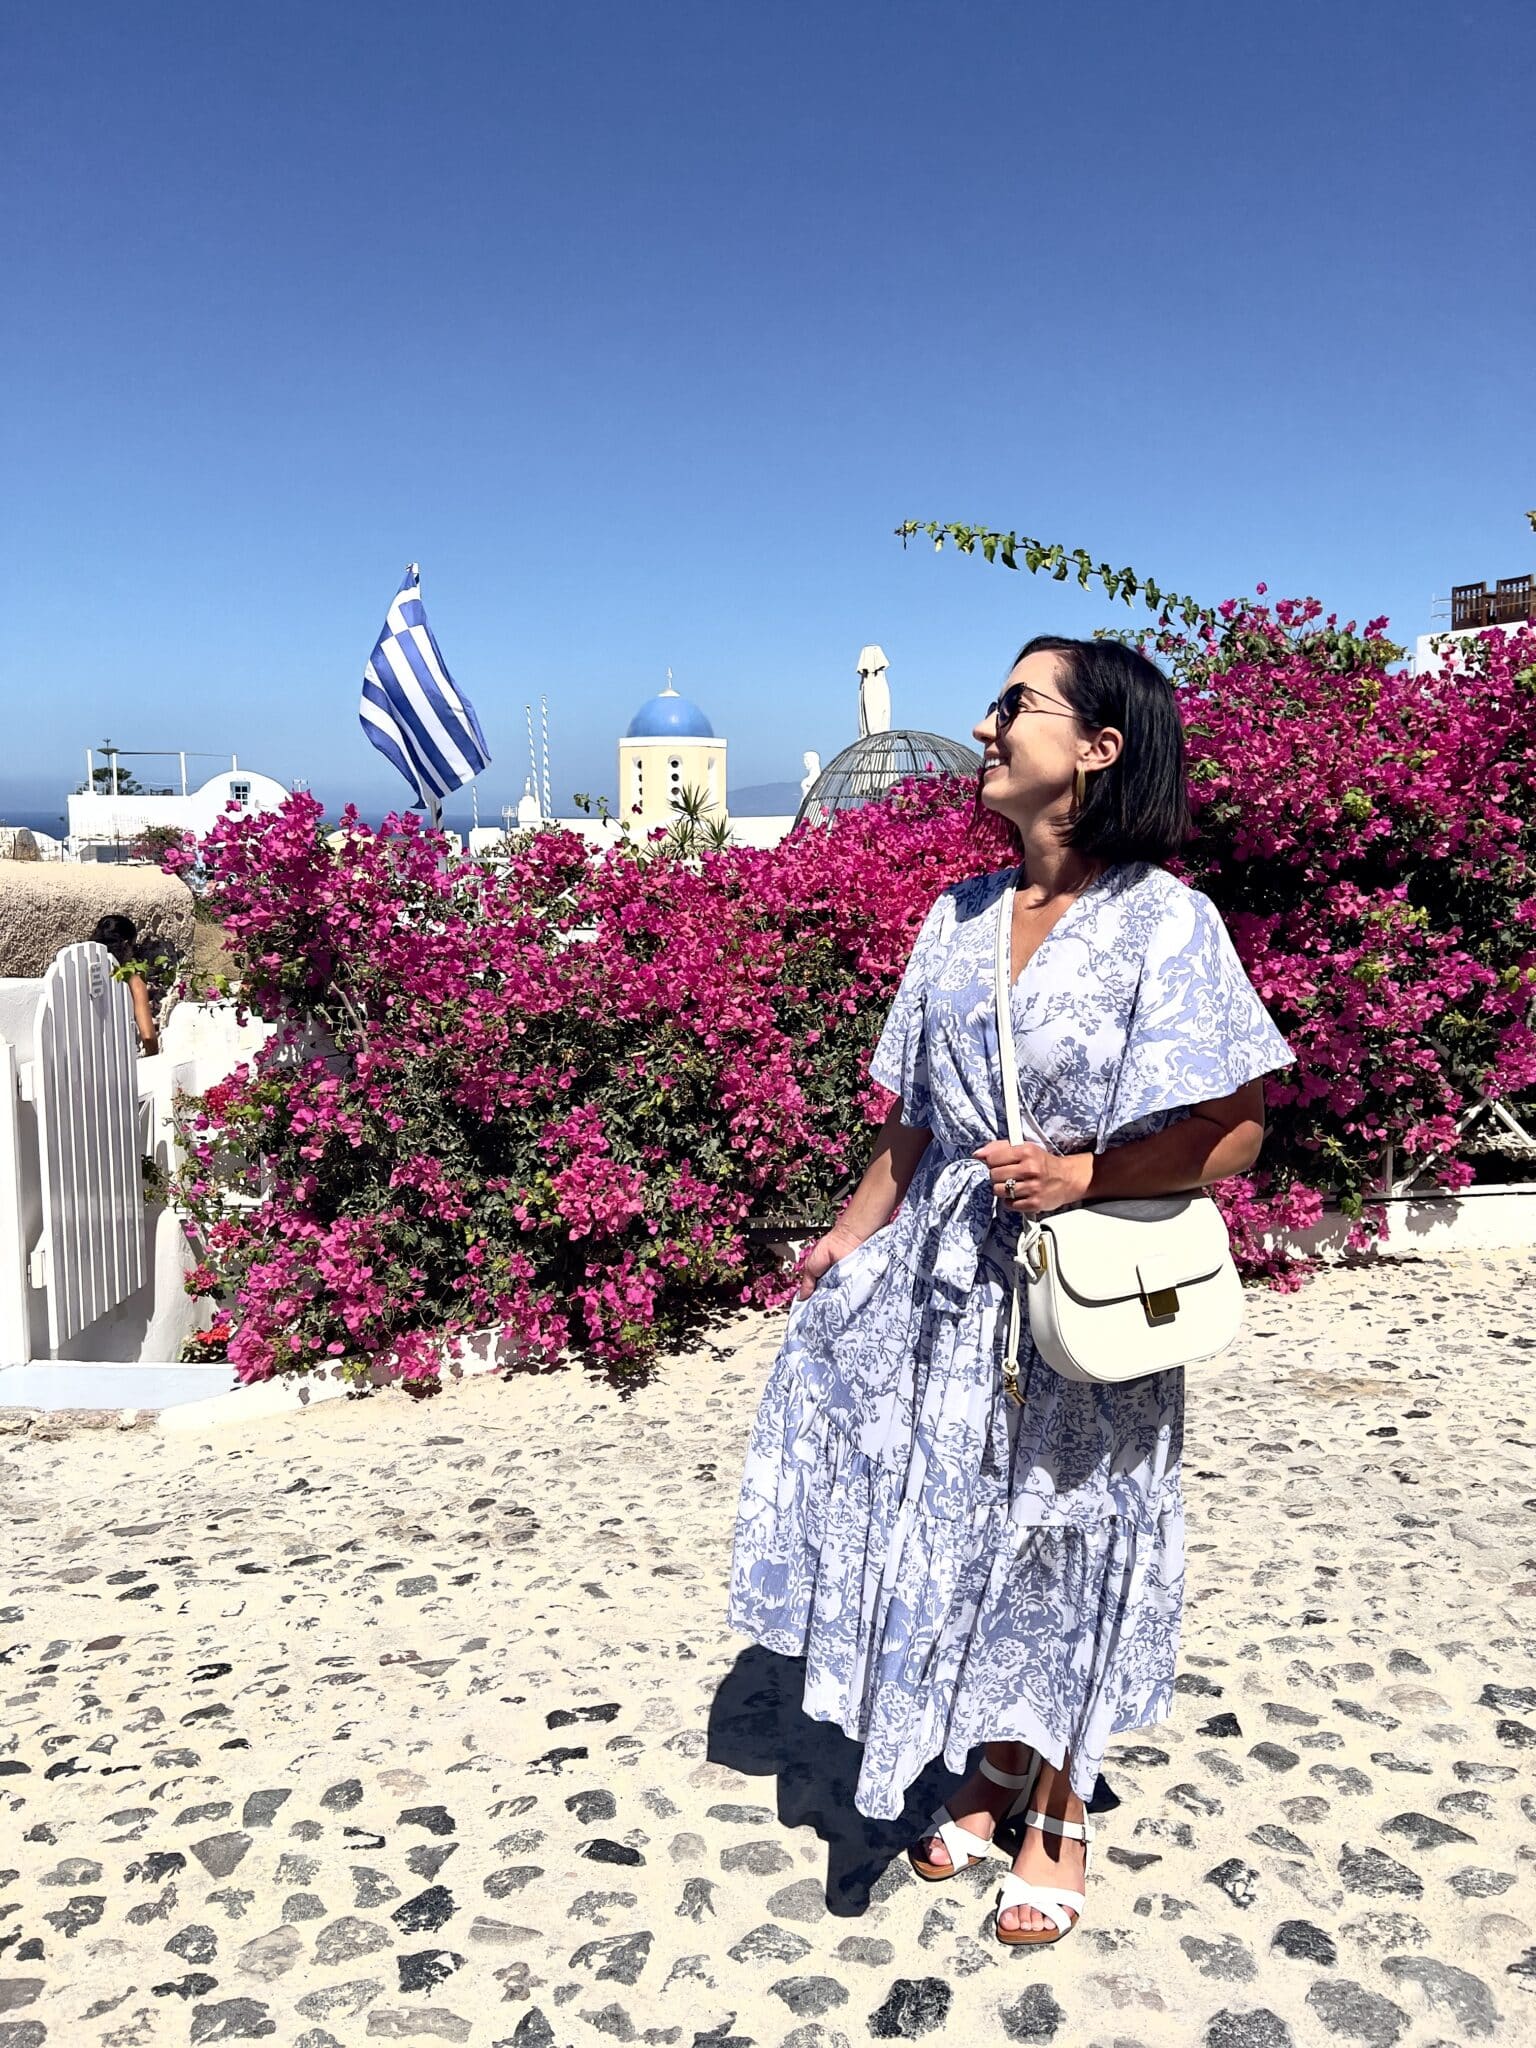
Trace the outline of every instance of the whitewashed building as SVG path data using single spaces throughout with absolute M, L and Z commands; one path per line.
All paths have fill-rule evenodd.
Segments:
M 113 787 L 97 788 L 95 750 L 87 750 L 87 789 L 67 797 L 69 857 L 81 861 L 121 861 L 129 858 L 144 832 L 157 827 L 200 835 L 207 833 L 232 804 L 240 811 L 259 814 L 278 809 L 291 793 L 279 780 L 242 767 L 232 755 L 229 769 L 218 772 L 196 789 L 188 789 L 185 754 L 178 757 L 181 763 L 181 791 L 118 793 Z M 107 758 L 115 766 L 116 753 Z

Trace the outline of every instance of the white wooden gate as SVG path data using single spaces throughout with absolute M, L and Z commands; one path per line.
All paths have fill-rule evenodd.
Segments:
M 44 994 L 36 1015 L 32 1065 L 24 1076 L 37 1116 L 43 1216 L 41 1237 L 31 1256 L 31 1283 L 46 1290 L 51 1353 L 137 1291 L 148 1276 L 142 1169 L 143 1144 L 138 1086 L 138 1045 L 129 990 L 112 976 L 114 962 L 105 947 L 88 941 L 62 949 L 44 977 Z

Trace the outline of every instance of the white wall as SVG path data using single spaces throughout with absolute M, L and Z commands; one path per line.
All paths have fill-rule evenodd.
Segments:
M 1453 632 L 1448 629 L 1440 632 L 1420 636 L 1416 639 L 1413 663 L 1413 673 L 1420 675 L 1437 671 L 1445 665 L 1446 658 L 1456 651 L 1457 643 L 1480 637 L 1484 634 L 1494 632 L 1501 634 L 1519 629 L 1502 625 L 1493 627 L 1484 627 Z
M 796 821 L 793 815 L 775 816 L 730 817 L 731 840 L 737 845 L 759 849 L 768 849 L 778 845 L 788 834 Z
M 738 817 L 732 815 L 728 819 L 732 841 L 737 845 L 764 849 L 774 847 L 788 834 L 794 823 L 794 816 Z M 546 821 L 548 826 L 569 831 L 583 839 L 593 850 L 602 851 L 621 843 L 621 829 L 618 819 L 603 820 L 579 816 Z M 468 848 L 473 855 L 492 851 L 504 841 L 504 832 L 499 828 L 483 827 L 470 831 Z M 657 826 L 641 827 L 638 821 L 630 820 L 631 839 L 643 840 Z

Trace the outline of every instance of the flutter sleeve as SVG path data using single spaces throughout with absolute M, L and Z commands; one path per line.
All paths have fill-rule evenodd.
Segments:
M 913 1128 L 929 1128 L 934 1114 L 925 1041 L 927 985 L 954 926 L 953 893 L 946 891 L 936 900 L 921 927 L 871 1061 L 870 1074 L 875 1081 L 901 1098 L 903 1124 Z
M 1145 1118 L 1231 1095 L 1250 1081 L 1293 1062 L 1295 1056 L 1274 1023 L 1241 964 L 1219 912 L 1203 893 L 1182 888 L 1156 923 L 1149 938 L 1122 1058 L 1099 1131 L 1099 1149 L 1115 1134 Z

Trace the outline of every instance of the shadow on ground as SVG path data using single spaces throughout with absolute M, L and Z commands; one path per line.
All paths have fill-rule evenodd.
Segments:
M 879 1897 L 912 1878 L 903 1853 L 956 1780 L 939 1759 L 911 1787 L 901 1817 L 892 1821 L 872 1821 L 856 1811 L 853 1800 L 862 1749 L 833 1726 L 811 1720 L 802 1710 L 805 1664 L 753 1646 L 743 1651 L 723 1680 L 710 1706 L 707 1758 L 744 1775 L 776 1778 L 778 1820 L 786 1828 L 812 1827 L 827 1847 L 826 1902 L 833 1915 L 861 1916 L 878 1890 Z
M 753 1646 L 743 1650 L 715 1693 L 709 1716 L 707 1758 L 746 1776 L 776 1778 L 778 1822 L 786 1828 L 812 1827 L 827 1847 L 826 1903 L 832 1914 L 857 1918 L 875 1897 L 882 1897 L 913 1878 L 904 1853 L 960 1780 L 935 1758 L 909 1790 L 901 1815 L 894 1821 L 874 1821 L 858 1813 L 852 1801 L 861 1763 L 861 1747 L 830 1724 L 813 1721 L 802 1710 L 805 1663 Z M 1121 1802 L 1102 1775 L 1088 1804 L 1094 1816 L 1110 1812 Z M 997 1870 L 993 1865 L 984 1879 L 989 1885 Z

